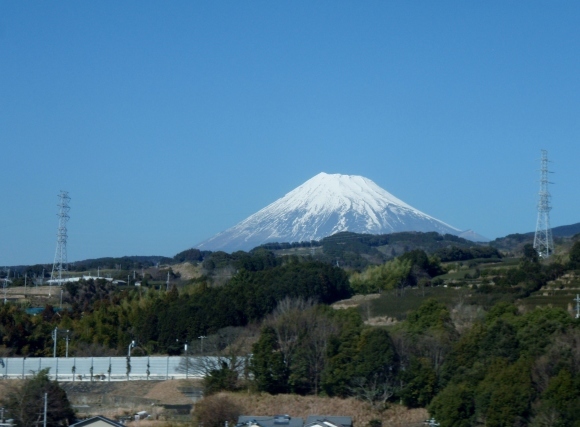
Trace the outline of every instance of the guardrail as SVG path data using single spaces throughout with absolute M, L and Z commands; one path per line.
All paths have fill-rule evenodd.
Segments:
M 43 369 L 49 368 L 49 377 L 54 380 L 61 381 L 117 381 L 140 380 L 157 380 L 195 378 L 202 378 L 210 365 L 217 364 L 218 358 L 210 356 L 201 357 L 169 356 L 145 356 L 141 357 L 88 357 L 50 358 L 46 357 L 36 358 L 15 357 L 11 358 L 0 358 L 0 379 L 23 379 L 32 376 Z

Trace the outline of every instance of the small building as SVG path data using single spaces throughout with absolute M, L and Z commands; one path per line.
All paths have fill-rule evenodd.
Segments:
M 99 415 L 76 423 L 71 425 L 70 427 L 125 427 L 124 425 L 115 421 Z

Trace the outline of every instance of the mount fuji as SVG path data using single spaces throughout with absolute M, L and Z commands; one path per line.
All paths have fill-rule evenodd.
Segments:
M 230 252 L 238 250 L 248 250 L 268 242 L 294 242 L 318 240 L 341 231 L 372 234 L 385 234 L 405 231 L 436 232 L 443 234 L 463 235 L 470 240 L 481 241 L 487 240 L 470 230 L 464 232 L 416 209 L 407 204 L 380 187 L 371 180 L 361 176 L 320 173 L 281 198 L 232 227 L 195 246 L 197 249 Z

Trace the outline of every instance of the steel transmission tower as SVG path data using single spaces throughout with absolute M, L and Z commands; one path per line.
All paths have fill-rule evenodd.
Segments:
M 62 285 L 62 272 L 67 270 L 67 250 L 66 246 L 67 242 L 67 229 L 66 225 L 69 218 L 68 211 L 69 213 L 70 208 L 68 204 L 70 198 L 67 191 L 61 191 L 59 195 L 59 204 L 57 205 L 59 208 L 59 212 L 57 215 L 59 218 L 59 223 L 57 237 L 57 243 L 51 278 L 51 284 L 57 281 L 59 285 Z
M 548 184 L 550 184 L 548 177 L 549 172 L 548 167 L 548 158 L 546 150 L 541 150 L 540 188 L 539 193 L 537 222 L 533 246 L 536 250 L 541 258 L 548 258 L 553 253 L 554 248 L 550 224 L 549 213 L 551 209 L 550 202 L 551 196 L 548 189 Z

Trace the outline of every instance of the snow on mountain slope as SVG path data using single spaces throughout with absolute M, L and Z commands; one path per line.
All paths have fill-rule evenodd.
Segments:
M 222 250 L 228 252 L 239 250 L 248 250 L 267 242 L 293 242 L 318 240 L 341 231 L 349 231 L 358 233 L 381 234 L 404 231 L 438 232 L 459 235 L 461 231 L 410 206 L 386 191 L 369 179 L 359 176 L 320 173 L 276 201 L 236 225 L 197 245 L 197 248 L 205 250 Z

